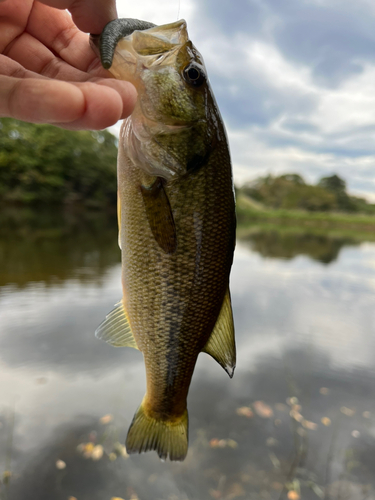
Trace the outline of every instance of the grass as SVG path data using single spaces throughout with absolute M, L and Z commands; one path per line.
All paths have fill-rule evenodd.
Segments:
M 363 214 L 320 212 L 310 212 L 294 210 L 268 209 L 255 203 L 244 195 L 240 195 L 237 199 L 238 234 L 244 233 L 250 229 L 251 231 L 263 229 L 270 230 L 300 232 L 304 231 L 306 232 L 320 234 L 334 234 L 338 237 L 354 237 L 357 239 L 375 241 L 375 216 Z

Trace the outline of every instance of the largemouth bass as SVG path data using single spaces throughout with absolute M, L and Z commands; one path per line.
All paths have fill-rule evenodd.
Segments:
M 232 377 L 236 360 L 233 320 L 229 289 L 229 278 L 235 243 L 235 206 L 230 157 L 225 129 L 210 86 L 202 57 L 189 39 L 185 21 L 159 26 L 137 20 L 121 19 L 108 24 L 99 38 L 92 36 L 95 46 L 99 48 L 103 65 L 117 78 L 132 82 L 139 93 L 134 113 L 123 122 L 119 139 L 118 168 L 118 201 L 119 241 L 122 252 L 122 274 L 123 298 L 100 326 L 95 335 L 115 346 L 129 346 L 139 349 L 144 357 L 147 380 L 147 391 L 129 429 L 126 444 L 128 453 L 156 450 L 161 459 L 184 460 L 188 447 L 188 427 L 187 396 L 198 354 L 203 351 L 211 355 Z

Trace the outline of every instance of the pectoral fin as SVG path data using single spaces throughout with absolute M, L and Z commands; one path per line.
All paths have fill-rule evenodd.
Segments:
M 150 227 L 155 239 L 164 252 L 171 255 L 176 250 L 177 244 L 177 239 L 175 225 L 169 200 L 165 192 L 161 178 L 157 178 L 150 187 L 141 186 L 141 190 L 147 217 Z
M 202 351 L 207 353 L 213 357 L 225 370 L 232 379 L 236 363 L 236 353 L 233 318 L 229 287 L 224 298 L 223 304 L 218 318 L 212 333 L 208 341 Z
M 116 304 L 114 309 L 106 316 L 106 318 L 97 329 L 95 333 L 96 337 L 105 341 L 115 347 L 132 347 L 138 349 L 137 345 L 132 332 L 130 326 L 123 304 L 122 300 Z

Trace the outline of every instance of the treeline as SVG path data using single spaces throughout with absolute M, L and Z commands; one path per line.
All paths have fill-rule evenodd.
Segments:
M 307 184 L 299 174 L 284 174 L 286 175 L 276 176 L 269 175 L 246 184 L 240 188 L 237 188 L 237 192 L 245 195 L 267 207 L 275 209 L 296 209 L 321 212 L 330 211 L 357 212 L 375 214 L 375 205 L 369 204 L 365 199 L 349 195 L 346 191 L 346 185 L 345 181 L 335 174 L 331 176 L 321 178 L 316 185 Z
M 0 118 L 0 205 L 71 204 L 82 204 L 93 207 L 115 206 L 117 197 L 116 161 L 117 155 L 117 138 L 107 131 L 67 131 L 53 126 L 31 124 L 8 118 Z M 308 184 L 299 174 L 286 174 L 279 176 L 268 175 L 246 184 L 236 191 L 268 207 L 278 209 L 300 209 L 310 211 L 333 211 L 358 212 L 375 214 L 375 207 L 362 198 L 351 196 L 347 193 L 345 181 L 336 175 L 324 177 L 315 185 Z
M 79 203 L 94 207 L 102 207 L 106 205 L 115 205 L 117 196 L 116 162 L 117 154 L 117 139 L 107 131 L 69 131 L 48 125 L 35 125 L 7 118 L 0 118 L 0 204 L 20 204 L 24 205 L 41 204 L 74 204 Z

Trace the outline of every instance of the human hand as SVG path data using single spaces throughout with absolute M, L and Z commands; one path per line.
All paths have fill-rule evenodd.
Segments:
M 115 0 L 0 0 L 0 117 L 10 117 L 35 123 L 48 123 L 68 129 L 101 129 L 112 125 L 132 112 L 136 98 L 136 91 L 130 83 L 116 80 L 110 77 L 110 73 L 102 68 L 99 60 L 90 47 L 87 33 L 82 32 L 100 33 L 107 22 L 116 18 Z M 64 9 L 71 11 L 72 17 Z

